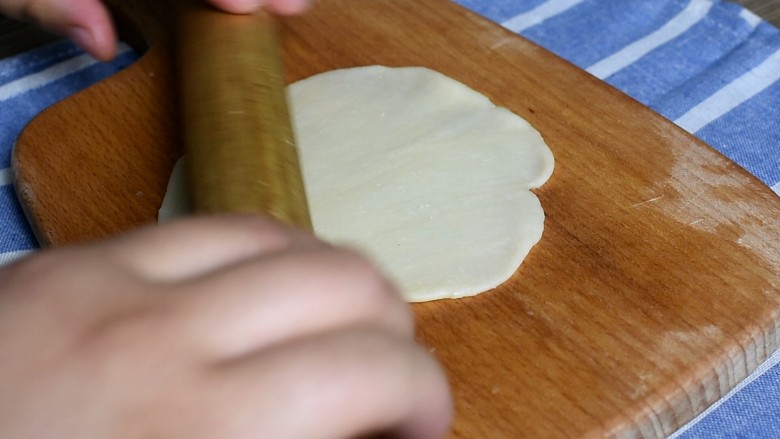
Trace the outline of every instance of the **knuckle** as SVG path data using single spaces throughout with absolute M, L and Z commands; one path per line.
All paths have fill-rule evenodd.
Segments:
M 315 242 L 313 237 L 291 228 L 269 217 L 255 215 L 230 214 L 223 215 L 218 219 L 224 222 L 224 225 L 239 234 L 240 238 L 245 240 L 248 245 L 258 245 L 269 251 L 288 249 L 302 243 L 308 243 Z M 213 226 L 213 224 L 206 224 L 207 228 Z
M 390 280 L 375 262 L 357 251 L 352 249 L 344 249 L 340 251 L 340 261 L 347 269 L 347 275 L 360 285 L 365 290 L 374 294 L 371 295 L 377 299 L 384 298 L 388 296 L 395 297 L 395 288 Z
M 395 286 L 376 263 L 360 253 L 353 250 L 344 250 L 342 256 L 350 268 L 347 275 L 353 282 L 357 282 L 358 288 L 353 290 L 358 297 L 353 303 L 361 307 L 363 312 L 376 320 L 382 320 L 390 322 L 405 333 L 412 332 L 414 327 L 414 320 L 409 306 L 397 290 Z
M 139 306 L 127 310 L 123 310 L 109 315 L 93 324 L 83 332 L 82 341 L 86 351 L 93 355 L 102 358 L 100 364 L 104 364 L 111 369 L 126 364 L 139 364 L 139 360 L 146 359 L 156 361 L 171 354 L 171 349 L 175 346 L 170 337 L 170 313 L 166 312 L 165 307 L 157 306 Z
M 73 270 L 73 264 L 79 260 L 76 249 L 56 249 L 43 251 L 23 258 L 4 268 L 3 277 L 7 280 L 4 285 L 21 289 L 26 295 L 31 296 L 58 294 L 67 288 L 67 282 L 62 282 L 69 278 L 68 273 Z

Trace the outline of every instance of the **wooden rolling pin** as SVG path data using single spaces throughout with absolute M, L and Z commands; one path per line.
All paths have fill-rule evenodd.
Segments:
M 192 207 L 197 212 L 209 213 L 228 212 L 247 212 L 264 213 L 281 221 L 308 230 L 312 229 L 294 136 L 289 115 L 274 18 L 262 11 L 249 15 L 236 15 L 218 11 L 200 0 L 184 0 L 180 11 L 177 47 L 180 93 L 180 110 Z

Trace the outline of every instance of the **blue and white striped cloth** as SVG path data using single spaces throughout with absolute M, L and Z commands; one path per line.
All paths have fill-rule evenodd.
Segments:
M 780 31 L 734 3 L 711 0 L 454 0 L 462 5 L 547 48 L 639 100 L 722 152 L 776 191 L 780 193 Z M 124 45 L 119 57 L 110 64 L 98 64 L 68 43 L 60 42 L 0 62 L 0 263 L 13 259 L 36 248 L 34 239 L 25 222 L 11 187 L 9 165 L 11 147 L 24 125 L 42 109 L 123 68 L 135 60 L 137 56 Z M 771 359 L 720 402 L 674 435 L 681 438 L 780 438 L 780 353 L 776 353 Z
M 11 152 L 14 142 L 26 124 L 45 108 L 106 77 L 131 64 L 138 56 L 125 45 L 121 45 L 116 59 L 111 64 L 103 64 L 82 52 L 69 42 L 60 42 L 11 58 L 0 60 L 0 264 L 8 262 L 29 252 L 37 246 L 36 242 L 22 214 L 11 183 L 12 175 L 10 168 Z

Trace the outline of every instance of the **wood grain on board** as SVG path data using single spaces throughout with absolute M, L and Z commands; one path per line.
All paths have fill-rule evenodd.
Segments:
M 414 305 L 420 338 L 441 359 L 450 376 L 458 411 L 451 438 L 588 437 L 659 437 L 670 433 L 723 395 L 778 347 L 780 304 L 780 224 L 776 214 L 780 201 L 769 189 L 727 159 L 650 110 L 561 59 L 446 0 L 321 0 L 311 15 L 284 20 L 281 27 L 289 82 L 332 69 L 364 65 L 426 66 L 461 81 L 530 121 L 543 135 L 556 157 L 556 169 L 548 184 L 536 191 L 547 214 L 544 236 L 515 275 L 503 285 L 478 297 Z M 149 52 L 136 64 L 112 78 L 49 109 L 29 125 L 18 141 L 14 162 L 18 192 L 42 241 L 55 245 L 93 240 L 153 222 L 171 167 L 179 151 L 170 56 L 164 44 L 153 38 Z

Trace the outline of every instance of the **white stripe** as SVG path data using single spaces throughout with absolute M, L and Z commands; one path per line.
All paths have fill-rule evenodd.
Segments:
M 746 21 L 748 25 L 752 28 L 754 28 L 758 26 L 762 20 L 761 18 L 749 10 L 744 9 L 740 12 L 739 16 Z
M 548 0 L 531 10 L 516 16 L 502 23 L 502 26 L 514 32 L 518 33 L 526 29 L 539 24 L 546 20 L 562 13 L 570 9 L 584 0 Z
M 588 72 L 599 78 L 604 79 L 612 75 L 640 59 L 655 49 L 663 45 L 684 33 L 700 21 L 706 16 L 713 4 L 712 0 L 691 0 L 689 4 L 679 13 L 660 28 L 646 36 L 630 44 L 622 49 L 587 68 Z
M 28 75 L 0 86 L 0 102 L 5 101 L 25 92 L 42 87 L 64 77 L 91 66 L 99 62 L 94 58 L 87 54 L 83 54 L 73 58 L 60 62 L 34 74 Z M 118 51 L 117 55 L 122 55 L 131 49 L 126 44 L 120 43 L 118 47 Z
M 4 253 L 0 253 L 0 266 L 5 265 L 31 253 L 35 250 L 21 250 L 19 251 L 10 252 Z
M 0 186 L 11 184 L 13 181 L 12 171 L 10 167 L 6 168 L 0 169 Z
M 780 195 L 780 182 L 777 183 L 770 188 L 777 194 Z
M 668 437 L 668 439 L 675 439 L 684 433 L 715 410 L 716 410 L 727 400 L 775 366 L 780 363 L 780 351 L 775 351 L 771 357 L 763 363 L 751 374 L 737 385 L 717 402 L 713 404 L 677 431 Z
M 691 133 L 695 133 L 710 123 L 753 97 L 773 84 L 780 80 L 780 49 L 759 65 L 736 79 L 701 102 L 677 119 L 675 123 Z

